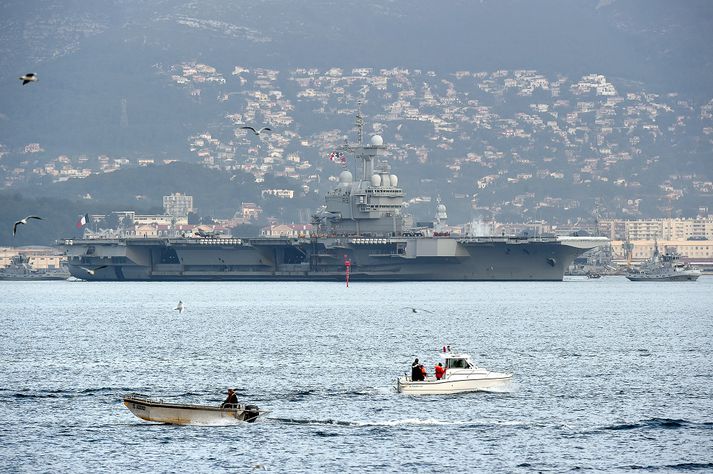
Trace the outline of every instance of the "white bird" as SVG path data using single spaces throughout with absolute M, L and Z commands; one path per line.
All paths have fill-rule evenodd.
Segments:
M 28 219 L 33 219 L 44 220 L 40 217 L 31 215 L 24 218 L 14 223 L 13 230 L 13 237 L 16 234 L 18 225 L 22 224 L 26 224 L 28 223 Z
M 88 274 L 93 276 L 97 270 L 108 267 L 108 265 L 102 265 L 91 269 L 86 267 L 80 266 L 81 269 L 85 270 Z
M 264 131 L 271 131 L 271 129 L 267 127 L 263 127 L 258 130 L 250 126 L 243 126 L 242 129 L 251 130 L 253 131 L 255 135 L 259 135 Z
M 21 85 L 25 85 L 30 82 L 34 82 L 38 81 L 38 76 L 34 73 L 28 73 L 18 78 L 23 81 Z
M 173 309 L 176 310 L 179 312 L 180 315 L 182 313 L 185 307 L 183 303 L 179 299 L 179 301 L 176 308 Z
M 410 307 L 405 307 L 401 309 L 410 309 L 413 313 L 417 313 L 420 311 L 433 314 L 431 313 L 433 312 L 425 309 Z

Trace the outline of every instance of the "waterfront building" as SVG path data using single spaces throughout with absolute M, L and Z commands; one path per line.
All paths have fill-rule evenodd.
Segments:
M 628 240 L 632 241 L 645 240 L 713 240 L 713 215 L 708 217 L 692 219 L 650 219 L 628 220 L 616 219 L 599 221 L 599 229 L 600 235 L 605 236 L 613 240 Z

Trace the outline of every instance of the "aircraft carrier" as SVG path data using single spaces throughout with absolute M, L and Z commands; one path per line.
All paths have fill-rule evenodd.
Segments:
M 221 281 L 343 281 L 347 275 L 353 281 L 561 281 L 567 268 L 577 256 L 609 241 L 602 237 L 544 237 L 486 236 L 454 237 L 445 232 L 424 231 L 406 227 L 403 211 L 403 192 L 383 157 L 386 149 L 380 136 L 374 135 L 367 146 L 363 142 L 361 125 L 358 117 L 359 140 L 355 146 L 346 145 L 341 149 L 356 160 L 358 178 L 346 169 L 340 173 L 338 185 L 325 196 L 326 204 L 313 217 L 315 232 L 307 237 L 281 238 L 225 238 L 209 237 L 173 238 L 132 238 L 65 240 L 61 242 L 67 255 L 69 272 L 76 278 L 94 281 L 169 281 L 198 280 Z

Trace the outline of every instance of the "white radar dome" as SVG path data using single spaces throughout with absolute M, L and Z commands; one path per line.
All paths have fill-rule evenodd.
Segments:
M 381 179 L 382 182 L 382 186 L 386 187 L 390 187 L 391 185 L 391 183 L 390 178 L 388 174 L 384 174 Z
M 379 175 L 375 174 L 371 176 L 371 182 L 372 186 L 377 187 L 379 187 L 381 184 L 381 178 Z
M 379 135 L 375 135 L 371 137 L 371 144 L 374 146 L 382 146 L 383 144 L 383 138 Z
M 390 180 L 391 184 L 393 187 L 397 187 L 398 185 L 398 179 L 397 175 L 392 174 L 391 176 L 390 174 Z
M 353 181 L 353 177 L 351 172 L 347 170 L 340 172 L 339 179 L 340 183 L 347 184 L 351 184 Z

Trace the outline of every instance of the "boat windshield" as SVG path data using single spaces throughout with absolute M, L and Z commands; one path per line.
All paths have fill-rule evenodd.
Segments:
M 466 359 L 462 358 L 450 358 L 446 360 L 446 367 L 447 369 L 454 368 L 463 368 L 461 369 L 471 368 L 471 365 Z

